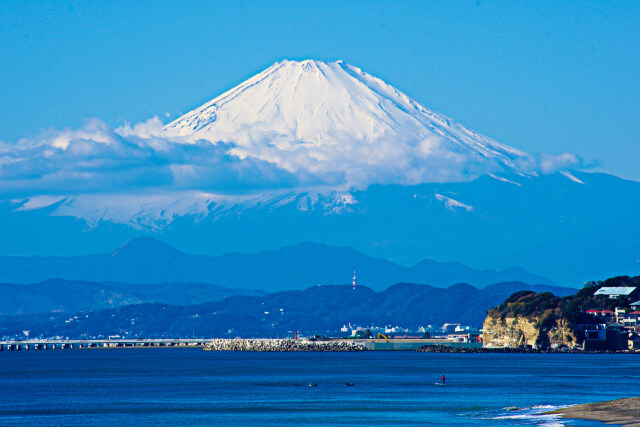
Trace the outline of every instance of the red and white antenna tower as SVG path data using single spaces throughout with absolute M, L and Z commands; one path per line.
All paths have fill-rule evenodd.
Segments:
M 354 272 L 352 284 L 353 289 L 357 288 L 356 287 L 357 282 L 356 279 L 356 272 L 354 268 Z

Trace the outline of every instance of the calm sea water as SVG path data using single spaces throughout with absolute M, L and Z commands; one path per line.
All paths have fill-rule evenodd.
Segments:
M 142 349 L 26 351 L 0 353 L 0 425 L 25 423 L 78 425 L 87 423 L 141 425 L 152 424 L 212 425 L 355 424 L 442 425 L 599 425 L 595 423 L 562 420 L 538 414 L 561 406 L 639 395 L 640 389 L 640 357 L 632 355 L 506 354 L 441 354 L 406 352 L 322 353 L 254 353 L 204 352 L 197 349 Z M 433 384 L 446 374 L 447 386 Z M 355 387 L 346 387 L 345 382 L 355 382 Z M 309 382 L 318 383 L 318 387 L 308 387 Z M 523 409 L 507 410 L 508 406 Z

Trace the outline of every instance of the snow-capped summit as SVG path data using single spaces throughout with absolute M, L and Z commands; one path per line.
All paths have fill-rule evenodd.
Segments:
M 17 212 L 49 209 L 52 215 L 81 218 L 91 228 L 106 222 L 124 223 L 148 230 L 161 230 L 179 218 L 188 217 L 193 221 L 254 212 L 294 208 L 298 212 L 333 214 L 355 212 L 367 196 L 367 190 L 376 185 L 401 187 L 411 185 L 469 182 L 484 175 L 512 186 L 519 186 L 525 176 L 563 171 L 563 178 L 579 185 L 580 179 L 566 171 L 575 158 L 572 154 L 531 156 L 472 131 L 439 113 L 433 112 L 381 80 L 341 61 L 329 63 L 309 60 L 280 62 L 166 126 L 158 119 L 114 129 L 99 121 L 92 121 L 80 129 L 51 132 L 34 139 L 26 139 L 8 150 L 0 145 L 0 196 L 13 200 Z M 471 215 L 482 210 L 479 201 L 435 187 L 429 196 L 419 196 L 456 214 Z
M 468 129 L 447 117 L 430 110 L 393 87 L 357 68 L 340 61 L 330 63 L 308 60 L 298 62 L 285 59 L 164 127 L 172 135 L 234 144 L 231 152 L 243 158 L 248 156 L 273 163 L 289 171 L 324 175 L 328 181 L 339 180 L 350 186 L 366 185 L 376 181 L 411 184 L 472 179 L 483 174 L 505 171 L 521 173 L 530 156 Z

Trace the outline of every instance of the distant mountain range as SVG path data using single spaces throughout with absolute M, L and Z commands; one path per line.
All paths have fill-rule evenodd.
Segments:
M 94 311 L 127 305 L 154 302 L 170 303 L 176 305 L 187 305 L 213 301 L 236 295 L 261 295 L 265 293 L 258 290 L 232 289 L 210 284 L 198 283 L 170 283 L 148 284 L 81 281 L 70 281 L 62 279 L 51 279 L 28 285 L 22 284 L 0 283 L 0 315 L 12 315 L 59 312 L 73 313 L 79 311 Z
M 305 203 L 305 196 L 277 201 L 266 205 L 244 206 L 232 211 L 196 220 L 192 217 L 180 218 L 162 230 L 141 230 L 107 222 L 90 229 L 80 221 L 66 217 L 50 216 L 48 210 L 16 211 L 0 202 L 0 249 L 4 254 L 47 253 L 57 257 L 30 257 L 23 262 L 0 259 L 0 281 L 30 283 L 54 277 L 128 282 L 133 280 L 118 276 L 119 270 L 95 270 L 92 257 L 76 258 L 78 267 L 66 269 L 73 260 L 56 255 L 106 252 L 137 236 L 148 236 L 159 239 L 185 251 L 218 256 L 232 252 L 257 252 L 266 248 L 268 253 L 278 253 L 278 248 L 304 241 L 312 241 L 335 247 L 347 246 L 375 257 L 381 257 L 403 265 L 412 265 L 423 259 L 454 260 L 467 265 L 501 269 L 516 265 L 549 278 L 558 284 L 577 287 L 589 280 L 605 277 L 640 274 L 640 223 L 628 213 L 640 210 L 640 183 L 620 179 L 609 175 L 574 172 L 584 185 L 559 174 L 528 178 L 510 178 L 519 185 L 487 177 L 466 183 L 423 184 L 418 186 L 372 186 L 366 191 L 352 192 L 354 203 L 338 213 L 326 211 L 317 206 L 301 212 L 298 206 Z M 338 275 L 303 284 L 330 283 L 347 283 L 355 266 L 364 275 L 365 269 L 346 261 L 349 266 Z M 231 285 L 207 275 L 180 280 Z M 399 277 L 385 286 L 400 280 L 441 285 L 430 278 Z M 532 281 L 519 277 L 485 280 L 482 285 L 507 280 Z M 159 275 L 155 281 L 137 279 L 132 281 L 151 282 L 179 280 Z M 78 271 L 84 268 L 87 274 L 70 276 L 52 273 Z M 40 264 L 53 274 L 40 275 Z M 145 257 L 135 266 L 147 274 L 143 265 Z M 463 281 L 480 285 L 472 280 L 461 278 L 448 283 Z M 288 264 L 286 271 L 296 270 L 297 266 Z M 289 280 L 286 276 L 264 280 Z M 246 286 L 240 281 L 235 281 L 234 286 Z M 372 284 L 363 276 L 363 284 Z M 227 256 L 231 261 L 239 256 Z
M 476 270 L 459 263 L 441 263 L 426 259 L 410 267 L 402 266 L 381 258 L 370 257 L 350 248 L 329 246 L 315 243 L 302 243 L 275 250 L 249 254 L 233 253 L 215 257 L 183 253 L 166 244 L 151 238 L 136 238 L 112 253 L 71 257 L 0 257 L 0 281 L 19 284 L 38 283 L 26 286 L 0 285 L 0 292 L 29 301 L 51 301 L 53 306 L 58 307 L 54 302 L 59 296 L 81 292 L 86 296 L 86 303 L 104 307 L 106 301 L 113 299 L 116 305 L 133 302 L 167 302 L 182 304 L 208 301 L 247 289 L 271 292 L 290 289 L 302 289 L 318 284 L 349 284 L 356 269 L 358 283 L 379 290 L 400 282 L 422 283 L 438 287 L 443 287 L 462 282 L 481 287 L 501 282 L 520 281 L 525 283 L 553 285 L 553 281 L 516 267 L 501 271 Z M 131 284 L 159 284 L 163 285 L 135 286 Z M 66 279 L 52 282 L 52 278 Z
M 0 316 L 0 336 L 20 336 L 23 330 L 30 330 L 30 336 L 62 336 L 74 338 L 115 335 L 134 337 L 183 336 L 214 337 L 271 337 L 291 335 L 296 329 L 305 334 L 338 334 L 341 326 L 349 322 L 361 326 L 397 325 L 413 329 L 430 324 L 440 326 L 447 321 L 480 327 L 488 309 L 500 303 L 513 292 L 526 289 L 538 292 L 549 291 L 561 296 L 573 294 L 575 289 L 542 285 L 532 286 L 519 282 L 494 284 L 482 290 L 464 283 L 444 288 L 404 283 L 394 285 L 380 292 L 359 285 L 354 291 L 350 285 L 317 285 L 304 290 L 286 291 L 257 296 L 231 296 L 219 301 L 183 307 L 161 303 L 125 305 L 119 308 L 75 313 L 53 313 L 18 316 Z

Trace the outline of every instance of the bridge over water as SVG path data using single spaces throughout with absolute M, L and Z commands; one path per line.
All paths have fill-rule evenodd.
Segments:
M 102 339 L 80 340 L 54 339 L 37 339 L 0 341 L 0 351 L 37 350 L 71 349 L 102 348 L 143 347 L 202 347 L 209 340 L 201 339 L 187 339 L 179 338 L 169 339 L 165 338 L 157 339 L 126 339 Z
M 109 339 L 95 339 L 79 340 L 57 339 L 36 339 L 0 341 L 0 351 L 37 350 L 72 349 L 103 348 L 148 347 L 202 347 L 211 342 L 213 338 L 206 339 L 202 338 L 180 338 L 140 339 L 114 338 Z M 358 340 L 361 344 L 369 350 L 393 351 L 391 350 L 414 351 L 423 345 L 443 345 L 455 347 L 466 347 L 477 348 L 482 347 L 481 343 L 458 342 L 446 339 L 390 339 L 386 341 L 375 340 Z M 252 340 L 255 341 L 280 341 L 266 338 Z M 344 339 L 334 339 L 336 343 Z M 226 339 L 233 342 L 233 339 Z

